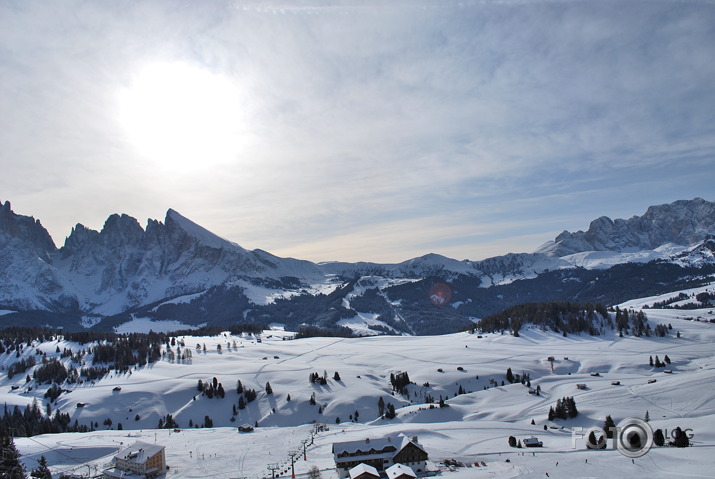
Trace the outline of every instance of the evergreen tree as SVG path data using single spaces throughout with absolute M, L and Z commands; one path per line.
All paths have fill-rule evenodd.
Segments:
M 340 381 L 341 379 L 341 378 L 339 374 L 337 370 L 332 378 L 336 381 Z
M 606 449 L 606 442 L 602 435 L 597 441 L 594 431 L 591 431 L 588 436 L 587 445 L 586 443 L 588 449 Z
M 0 436 L 0 479 L 25 479 L 25 471 L 23 466 L 19 460 L 19 454 L 16 448 L 12 437 L 3 432 Z
M 508 441 L 509 446 L 512 447 L 516 447 L 516 438 L 513 436 L 509 436 Z
M 43 455 L 38 462 L 38 467 L 32 471 L 30 475 L 35 478 L 40 479 L 51 479 L 52 477 L 51 473 L 47 465 L 45 456 Z
M 664 360 L 665 364 L 670 365 L 671 363 L 671 361 L 668 355 L 667 354 L 664 356 Z
M 656 429 L 653 436 L 653 441 L 655 445 L 661 447 L 665 444 L 665 440 L 663 432 L 661 429 Z
M 648 410 L 647 410 L 645 414 L 644 419 L 645 422 L 649 422 L 650 420 L 650 418 Z
M 509 367 L 506 372 L 506 379 L 509 383 L 513 383 L 514 379 L 512 371 L 510 367 Z
M 384 415 L 385 405 L 384 401 L 382 397 L 380 397 L 378 401 L 378 416 L 380 417 Z
M 392 403 L 388 403 L 386 407 L 385 418 L 389 419 L 393 419 L 396 415 L 394 404 L 393 406 Z
M 690 446 L 690 441 L 686 434 L 680 427 L 676 427 L 672 432 L 673 439 L 670 443 L 671 446 L 678 447 L 686 447 Z
M 314 464 L 308 472 L 308 479 L 321 479 L 321 474 L 320 470 L 317 465 L 316 467 Z
M 654 365 L 654 364 L 652 356 L 650 356 L 649 359 L 649 364 L 652 368 Z
M 614 431 L 616 426 L 614 421 L 610 415 L 609 414 L 606 418 L 602 429 L 606 432 L 606 436 L 610 439 L 613 438 Z
M 578 414 L 578 412 L 575 401 L 573 397 L 569 397 L 568 399 L 567 397 L 568 407 L 568 414 L 569 418 L 575 418 Z
M 290 394 L 288 394 L 286 398 L 286 401 L 289 402 L 290 402 L 291 398 Z
M 244 390 L 243 386 L 240 380 L 237 380 L 237 384 L 236 389 L 237 394 L 242 394 Z
M 265 388 L 266 395 L 267 394 L 273 394 L 273 391 L 271 386 L 269 382 L 267 382 Z

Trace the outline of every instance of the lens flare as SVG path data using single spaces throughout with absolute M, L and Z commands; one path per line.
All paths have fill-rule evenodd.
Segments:
M 430 288 L 429 293 L 429 298 L 432 303 L 437 306 L 442 306 L 448 304 L 451 300 L 451 294 L 452 296 L 451 288 L 447 284 L 439 282 L 441 283 L 436 283 Z

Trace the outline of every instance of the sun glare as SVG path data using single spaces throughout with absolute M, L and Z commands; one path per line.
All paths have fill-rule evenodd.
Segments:
M 238 153 L 242 138 L 245 103 L 238 88 L 227 78 L 184 63 L 163 63 L 149 66 L 138 73 L 130 86 L 120 93 L 120 120 L 132 142 L 142 155 L 162 168 L 183 172 L 195 170 L 231 161 Z

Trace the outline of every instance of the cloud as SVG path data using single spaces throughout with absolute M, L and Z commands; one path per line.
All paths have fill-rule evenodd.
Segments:
M 585 225 L 596 215 L 641 214 L 646 206 L 711 193 L 715 121 L 715 63 L 715 6 L 706 2 L 626 2 L 615 8 L 613 2 L 390 2 L 204 2 L 182 5 L 156 0 L 143 2 L 6 2 L 0 5 L 0 108 L 7 113 L 0 117 L 0 192 L 16 206 L 41 218 L 56 239 L 67 234 L 74 220 L 99 227 L 109 213 L 125 212 L 139 218 L 160 217 L 169 206 L 237 243 L 309 259 L 402 259 L 427 247 L 447 248 L 459 258 L 496 254 L 495 245 L 523 245 L 526 237 Z M 120 120 L 118 99 L 144 69 L 159 64 L 180 65 L 226 79 L 242 95 L 241 115 L 226 117 L 241 137 L 233 159 L 197 158 L 192 168 L 168 167 L 135 145 Z M 503 236 L 498 240 L 482 236 L 484 228 Z M 505 221 L 524 228 L 504 228 Z

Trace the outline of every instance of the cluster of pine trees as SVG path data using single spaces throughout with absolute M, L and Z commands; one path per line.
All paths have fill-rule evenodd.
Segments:
M 516 383 L 520 383 L 529 387 L 531 386 L 530 378 L 530 374 L 525 372 L 518 374 L 513 373 L 510 367 L 508 367 L 505 376 L 507 381 L 511 384 Z
M 22 437 L 29 437 L 37 435 L 51 433 L 74 432 L 89 432 L 92 428 L 85 425 L 80 425 L 76 419 L 73 424 L 70 417 L 56 409 L 53 413 L 48 403 L 46 413 L 44 415 L 37 402 L 33 400 L 33 403 L 25 408 L 23 412 L 17 404 L 11 411 L 5 406 L 3 414 L 0 418 L 0 431 L 11 431 L 13 436 Z
M 310 373 L 309 378 L 309 383 L 314 384 L 327 385 L 328 378 L 327 377 L 327 371 L 324 371 L 324 373 L 321 377 L 318 372 L 314 372 Z
M 256 399 L 257 395 L 255 389 L 245 388 L 240 380 L 237 380 L 236 391 L 239 396 L 238 403 L 238 409 L 245 409 L 247 405 Z M 269 383 L 266 385 L 270 387 Z M 272 388 L 271 391 L 272 394 Z
M 396 374 L 392 373 L 390 375 L 390 382 L 394 391 L 400 394 L 404 395 L 408 395 L 409 393 L 407 386 L 412 383 L 407 372 L 401 372 Z
M 654 361 L 652 354 L 649 358 L 649 366 L 658 368 L 662 368 L 666 366 L 671 364 L 671 360 L 667 354 L 663 357 L 663 361 L 661 361 L 657 354 Z
M 548 420 L 552 421 L 557 418 L 560 419 L 564 419 L 575 418 L 578 414 L 575 401 L 572 397 L 565 397 L 561 399 L 558 399 L 555 407 L 550 407 L 548 415 Z
M 197 390 L 210 399 L 214 397 L 221 398 L 225 398 L 225 391 L 222 385 L 222 383 L 218 382 L 217 378 L 213 377 L 212 381 L 208 382 L 204 382 L 198 379 Z
M 527 303 L 511 307 L 500 312 L 485 317 L 470 328 L 470 332 L 481 331 L 490 332 L 511 330 L 516 337 L 524 324 L 531 323 L 564 334 L 574 334 L 585 332 L 594 335 L 598 335 L 601 328 L 612 326 L 606 307 L 600 304 L 588 303 L 549 302 L 547 303 Z

